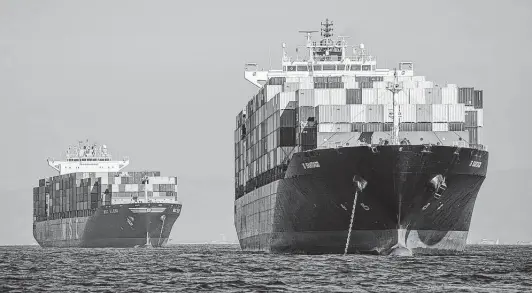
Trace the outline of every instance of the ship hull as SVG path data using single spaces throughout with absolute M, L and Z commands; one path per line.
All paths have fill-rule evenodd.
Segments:
M 409 146 L 350 147 L 335 149 L 323 149 L 295 154 L 290 161 L 284 179 L 279 180 L 272 186 L 237 200 L 235 218 L 241 246 L 243 250 L 262 250 L 271 252 L 320 254 L 325 253 L 344 253 L 346 245 L 348 253 L 389 254 L 399 245 L 413 251 L 430 250 L 461 251 L 465 246 L 475 200 L 487 173 L 488 153 L 480 150 L 445 146 L 434 146 L 427 150 L 423 145 Z M 354 203 L 355 207 L 349 242 L 347 241 Z M 445 183 L 435 180 L 439 174 Z M 248 213 L 259 214 L 256 218 Z
M 166 244 L 173 226 L 181 211 L 181 204 L 126 204 L 120 205 L 103 206 L 97 209 L 95 213 L 90 216 L 58 219 L 34 222 L 34 237 L 41 247 L 125 247 L 148 246 L 158 247 Z

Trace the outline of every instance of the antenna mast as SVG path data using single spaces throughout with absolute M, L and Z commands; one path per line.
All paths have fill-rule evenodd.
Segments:
M 299 33 L 305 33 L 307 42 L 306 47 L 308 48 L 309 52 L 309 62 L 311 62 L 312 63 L 314 61 L 313 56 L 313 46 L 311 36 L 312 38 L 312 33 L 315 33 L 319 31 L 299 31 Z
M 394 69 L 394 81 L 388 84 L 387 89 L 392 92 L 393 96 L 393 123 L 392 140 L 392 144 L 396 144 L 395 145 L 399 144 L 399 106 L 396 100 L 397 98 L 398 93 L 402 90 L 402 85 L 398 82 L 397 73 L 397 69 Z

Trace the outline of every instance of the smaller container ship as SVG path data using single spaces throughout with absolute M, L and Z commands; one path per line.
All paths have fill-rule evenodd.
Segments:
M 113 160 L 106 146 L 91 143 L 87 141 L 68 148 L 65 160 L 59 161 L 48 159 L 48 164 L 60 175 L 39 180 L 39 186 L 33 188 L 33 231 L 34 237 L 41 247 L 132 247 L 143 246 L 160 247 L 167 243 L 173 226 L 181 212 L 182 205 L 178 199 L 178 177 L 162 177 L 158 171 L 126 172 L 121 171 L 129 164 L 129 159 Z

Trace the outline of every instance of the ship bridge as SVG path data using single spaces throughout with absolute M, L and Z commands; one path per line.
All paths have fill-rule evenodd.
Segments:
M 95 143 L 91 143 L 88 141 L 79 141 L 77 145 L 70 146 L 66 152 L 66 158 L 63 160 L 58 160 L 50 159 L 47 160 L 50 167 L 59 172 L 59 175 L 81 172 L 117 172 L 129 165 L 129 159 L 126 157 L 121 160 L 113 160 L 107 149 L 107 145 L 99 145 Z
M 295 77 L 318 76 L 394 76 L 394 71 L 387 69 L 378 69 L 377 64 L 376 57 L 369 54 L 363 43 L 356 46 L 349 46 L 347 40 L 348 36 L 339 36 L 333 39 L 333 23 L 327 19 L 322 25 L 321 34 L 321 39 L 317 41 L 312 40 L 312 34 L 318 31 L 299 31 L 306 34 L 306 45 L 296 47 L 296 58 L 287 55 L 285 42 L 282 45 L 282 69 L 278 70 L 266 70 L 260 69 L 257 63 L 245 63 L 245 79 L 260 88 L 272 77 Z M 398 72 L 399 76 L 411 77 L 414 76 L 413 67 L 413 62 L 404 61 L 399 63 Z

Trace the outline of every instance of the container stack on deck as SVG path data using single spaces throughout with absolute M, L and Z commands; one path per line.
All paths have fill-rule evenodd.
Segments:
M 33 191 L 34 201 L 34 216 L 36 221 L 51 219 L 90 216 L 98 207 L 106 205 L 131 203 L 131 199 L 145 199 L 145 186 L 142 182 L 142 178 L 147 175 L 150 179 L 147 186 L 149 198 L 157 197 L 159 199 L 167 198 L 172 200 L 177 199 L 177 177 L 160 177 L 160 172 L 105 172 L 100 173 L 72 173 L 39 180 L 39 187 L 35 187 Z
M 373 132 L 372 140 L 365 143 L 379 143 L 378 139 L 386 139 L 393 127 L 393 95 L 386 88 L 387 83 L 393 80 L 393 77 L 371 76 L 348 76 L 310 77 L 272 77 L 248 103 L 246 108 L 237 115 L 235 135 L 235 187 L 238 195 L 254 189 L 268 178 L 275 178 L 281 175 L 291 154 L 295 152 L 327 147 L 348 146 L 364 140 L 360 135 L 365 132 Z M 453 84 L 441 86 L 425 80 L 423 76 L 399 77 L 399 81 L 403 83 L 403 90 L 399 92 L 396 101 L 399 105 L 400 115 L 400 129 L 403 137 L 416 139 L 416 143 L 438 143 L 447 144 L 460 139 L 471 145 L 482 145 L 483 113 L 483 100 L 482 91 L 471 88 L 461 88 Z

